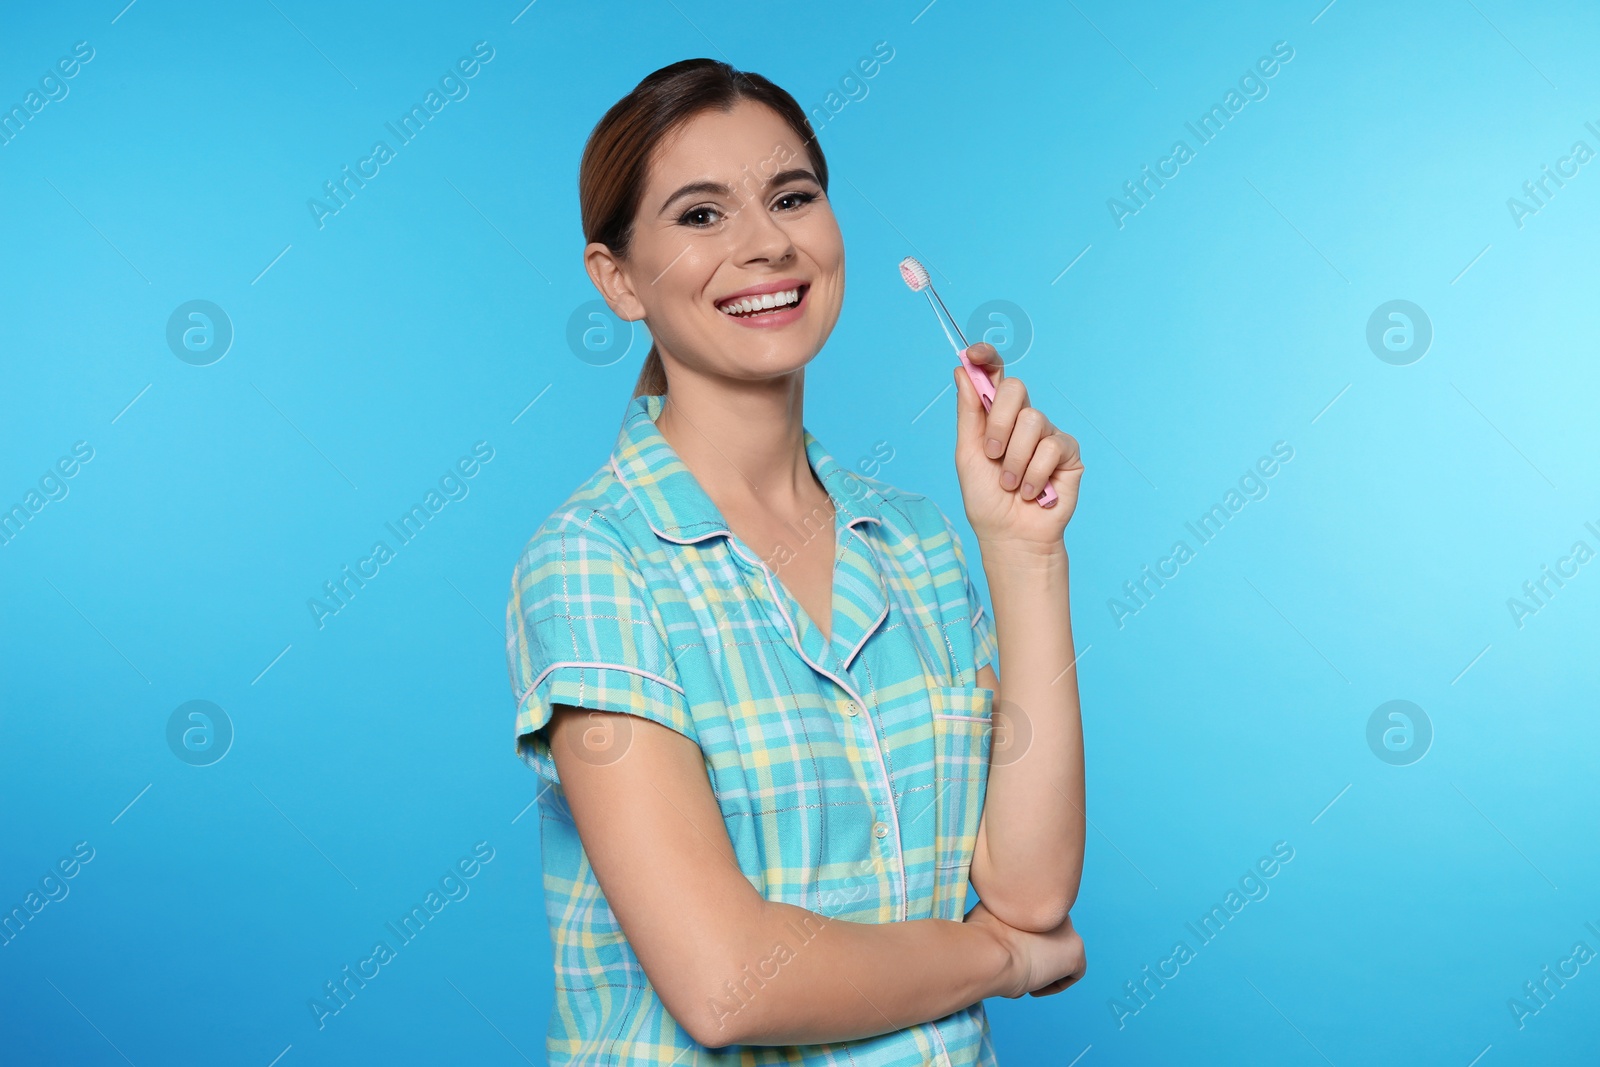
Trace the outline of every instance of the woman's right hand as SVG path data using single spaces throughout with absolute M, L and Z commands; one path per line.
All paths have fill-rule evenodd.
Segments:
M 1012 969 L 1008 977 L 1008 987 L 999 994 L 1013 1000 L 1025 994 L 1040 997 L 1060 992 L 1082 978 L 1086 970 L 1086 958 L 1082 939 L 1074 928 L 1070 916 L 1058 927 L 1046 933 L 1034 933 L 1016 929 L 996 918 L 980 900 L 964 918 L 963 922 L 984 927 L 1006 947 L 1012 959 Z

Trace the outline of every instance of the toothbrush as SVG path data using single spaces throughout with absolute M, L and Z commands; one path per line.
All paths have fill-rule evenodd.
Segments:
M 925 292 L 934 314 L 978 394 L 986 412 L 990 409 L 996 394 L 995 386 L 986 369 L 972 363 L 966 355 L 967 342 L 959 327 L 934 289 L 929 272 L 916 258 L 907 257 L 898 264 L 901 275 L 913 292 Z M 1057 501 L 1056 491 L 1047 483 L 1035 498 L 1035 503 L 1042 507 L 1053 507 Z

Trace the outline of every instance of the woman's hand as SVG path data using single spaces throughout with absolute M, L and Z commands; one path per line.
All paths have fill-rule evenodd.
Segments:
M 1005 376 L 1003 359 L 993 346 L 980 341 L 966 350 L 969 361 L 988 370 L 997 388 L 991 410 L 985 412 L 976 389 L 961 366 L 954 368 L 958 393 L 956 466 L 968 520 L 981 544 L 1005 542 L 1047 547 L 1058 546 L 1076 505 L 1083 468 L 1077 440 L 1055 427 L 1040 410 L 1029 405 L 1027 389 L 1020 379 Z M 1059 499 L 1048 509 L 1034 502 L 1046 483 L 1054 487 Z
M 1074 928 L 1070 916 L 1057 929 L 1041 934 L 1017 930 L 995 918 L 981 901 L 964 918 L 964 922 L 988 928 L 1006 947 L 1014 963 L 1011 987 L 1000 995 L 1014 1000 L 1026 993 L 1039 998 L 1060 992 L 1082 978 L 1087 968 L 1083 942 Z

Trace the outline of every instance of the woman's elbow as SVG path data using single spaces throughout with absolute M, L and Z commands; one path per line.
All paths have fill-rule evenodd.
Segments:
M 776 975 L 775 968 L 787 958 L 757 951 L 756 945 L 780 943 L 783 935 L 771 930 L 764 917 L 725 942 L 719 949 L 704 956 L 680 989 L 689 995 L 679 997 L 667 1008 L 688 1034 L 701 1045 L 712 1049 L 744 1044 L 765 1045 L 792 1043 L 780 1036 L 791 1033 L 797 1022 L 795 1000 L 765 988 Z M 798 909 L 797 928 L 819 928 L 826 920 Z
M 1076 893 L 1044 891 L 1015 896 L 1000 894 L 984 898 L 985 907 L 999 920 L 1012 928 L 1026 932 L 1047 933 L 1057 929 L 1066 921 L 1075 902 Z
M 680 1024 L 693 1040 L 704 1047 L 714 1049 L 745 1042 L 735 1025 L 737 1018 L 737 1009 L 722 1014 L 714 1005 L 691 1012 L 682 1017 L 675 1015 Z
M 712 987 L 705 982 L 687 983 L 675 994 L 658 986 L 657 991 L 668 1014 L 699 1045 L 714 1049 L 745 1042 L 740 1025 L 740 1002 L 729 997 L 718 998 L 705 992 Z M 733 1001 L 725 1007 L 723 1001 Z
M 752 998 L 748 990 L 739 986 L 740 973 L 738 965 L 732 961 L 740 956 L 731 944 L 722 949 L 706 952 L 695 963 L 681 958 L 676 961 L 675 973 L 659 982 L 652 976 L 651 981 L 668 1012 L 684 1031 L 700 1045 L 712 1049 L 749 1042 L 752 1035 Z
M 1047 865 L 1040 863 L 997 869 L 988 856 L 980 852 L 974 855 L 969 875 L 970 882 L 988 910 L 1004 924 L 1026 932 L 1047 933 L 1058 928 L 1067 920 L 1076 900 L 1081 882 L 1081 865 Z
M 1020 912 L 1014 922 L 1006 919 L 1002 916 L 1002 920 L 1022 931 L 1036 933 L 1049 933 L 1061 927 L 1068 919 L 1070 912 L 1070 904 L 1064 902 L 1058 903 L 1054 902 L 1031 907 Z

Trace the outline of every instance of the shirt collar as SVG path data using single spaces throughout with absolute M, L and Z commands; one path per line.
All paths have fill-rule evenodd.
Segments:
M 665 396 L 645 394 L 631 399 L 610 460 L 611 467 L 658 536 L 683 544 L 722 534 L 733 536 L 727 522 L 654 422 L 664 406 Z M 845 526 L 861 521 L 881 522 L 885 499 L 866 482 L 835 461 L 811 432 L 802 428 L 807 460 L 828 493 Z

